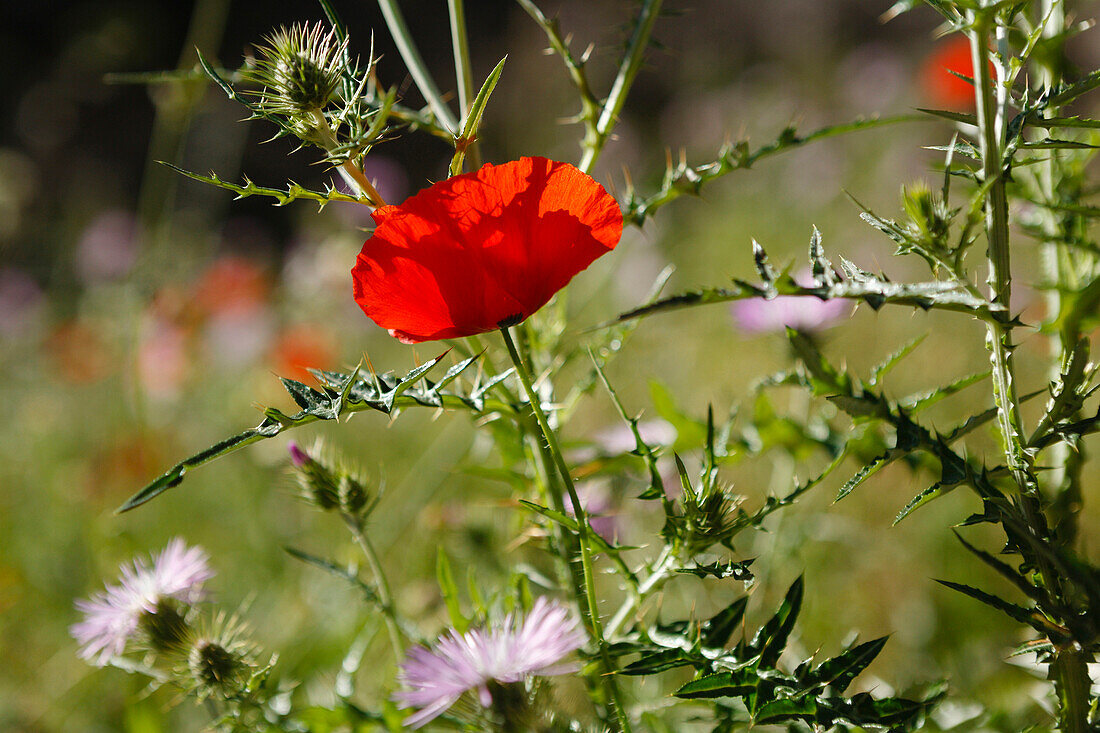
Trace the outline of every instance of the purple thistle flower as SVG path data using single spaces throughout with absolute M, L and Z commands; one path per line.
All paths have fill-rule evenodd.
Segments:
M 299 469 L 313 462 L 311 457 L 294 441 L 290 441 L 287 446 L 293 465 Z
M 811 332 L 821 330 L 834 322 L 850 316 L 855 308 L 845 299 L 822 300 L 812 296 L 779 296 L 772 299 L 753 298 L 732 302 L 730 312 L 741 330 L 748 333 L 782 332 L 788 326 L 797 330 Z M 807 271 L 794 276 L 795 281 L 805 285 L 813 280 Z
M 843 299 L 832 299 L 824 301 L 812 296 L 779 296 L 771 300 L 767 300 L 756 298 L 737 301 L 731 305 L 731 313 L 742 331 L 750 333 L 760 333 L 781 331 L 787 326 L 803 331 L 816 331 L 850 315 L 852 311 L 852 305 Z
M 185 603 L 193 603 L 203 598 L 202 584 L 215 575 L 208 565 L 208 555 L 199 547 L 187 547 L 181 538 L 174 538 L 150 565 L 145 559 L 135 559 L 131 565 L 120 566 L 120 584 L 106 586 L 104 591 L 86 600 L 77 601 L 76 606 L 84 615 L 84 620 L 70 627 L 70 633 L 82 646 L 79 655 L 99 666 L 105 666 L 110 658 L 122 653 L 128 640 L 136 633 L 142 614 L 155 612 L 161 599 L 173 599 Z
M 493 704 L 488 682 L 515 683 L 534 675 L 549 676 L 575 671 L 576 665 L 558 663 L 562 658 L 583 646 L 586 638 L 576 619 L 557 603 L 539 597 L 524 620 L 511 613 L 499 628 L 476 630 L 461 634 L 453 630 L 438 641 L 434 648 L 416 647 L 410 650 L 399 672 L 398 681 L 410 689 L 395 694 L 393 698 L 403 706 L 421 708 L 403 722 L 410 727 L 419 728 L 452 706 L 466 692 L 476 690 L 480 704 L 485 708 Z

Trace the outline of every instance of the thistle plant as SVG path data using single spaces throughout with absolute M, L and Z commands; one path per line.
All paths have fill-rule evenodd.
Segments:
M 790 567 L 779 587 L 743 553 L 772 516 L 831 484 L 839 501 L 867 483 L 892 493 L 893 483 L 877 475 L 890 465 L 928 486 L 914 496 L 898 496 L 896 523 L 960 486 L 970 492 L 974 511 L 956 519 L 959 547 L 1011 585 L 987 590 L 947 579 L 938 582 L 1018 624 L 1028 635 L 1015 649 L 1048 679 L 1046 729 L 1082 733 L 1100 727 L 1100 707 L 1089 668 L 1100 648 L 1100 571 L 1084 554 L 1079 522 L 1088 487 L 1087 437 L 1100 430 L 1090 349 L 1100 291 L 1091 172 L 1100 123 L 1084 113 L 1100 73 L 1071 70 L 1064 57 L 1065 40 L 1089 29 L 1060 1 L 926 0 L 944 20 L 939 33 L 964 38 L 970 51 L 972 107 L 920 112 L 954 126 L 946 140 L 922 140 L 943 158 L 936 184 L 904 182 L 898 215 L 875 213 L 853 191 L 853 211 L 904 258 L 916 258 L 929 274 L 916 282 L 891 279 L 826 250 L 826 233 L 811 229 L 806 273 L 793 263 L 776 265 L 760 242 L 733 242 L 757 276 L 662 296 L 664 275 L 634 309 L 579 319 L 568 285 L 596 261 L 616 258 L 625 226 L 642 226 L 683 195 L 697 195 L 723 177 L 817 140 L 910 121 L 910 116 L 843 121 L 806 133 L 789 126 L 764 145 L 728 141 L 710 163 L 669 162 L 654 190 L 593 176 L 661 22 L 661 0 L 637 2 L 611 85 L 598 92 L 566 32 L 532 1 L 517 3 L 545 35 L 577 94 L 580 153 L 576 165 L 535 155 L 480 165 L 479 131 L 506 64 L 501 60 L 474 94 L 462 0 L 449 1 L 458 110 L 427 71 L 394 1 L 378 0 L 390 32 L 427 106 L 412 109 L 350 55 L 351 40 L 332 3 L 321 0 L 327 21 L 279 30 L 235 73 L 201 62 L 207 77 L 275 132 L 322 150 L 322 161 L 344 175 L 354 193 L 228 183 L 217 175 L 185 174 L 246 196 L 370 206 L 375 225 L 350 270 L 348 295 L 374 323 L 404 344 L 442 343 L 434 357 L 397 371 L 381 371 L 368 358 L 352 369 L 312 369 L 315 384 L 281 378 L 297 412 L 267 407 L 261 422 L 171 467 L 120 507 L 130 512 L 180 484 L 192 469 L 241 448 L 320 421 L 347 423 L 353 413 L 463 413 L 492 447 L 492 476 L 510 485 L 516 535 L 535 544 L 538 567 L 517 563 L 502 587 L 486 587 L 472 577 L 465 603 L 441 549 L 436 578 L 450 624 L 438 638 L 414 618 L 398 590 L 411 581 L 388 573 L 373 544 L 372 529 L 387 520 L 378 487 L 329 449 L 288 444 L 291 468 L 305 501 L 340 519 L 370 570 L 291 548 L 290 555 L 351 585 L 388 630 L 387 680 L 372 710 L 341 687 L 324 713 L 293 695 L 277 707 L 252 643 L 225 616 L 201 633 L 191 610 L 206 561 L 191 555 L 186 581 L 164 582 L 169 554 L 125 573 L 122 585 L 80 606 L 87 619 L 72 629 L 88 659 L 119 662 L 145 637 L 145 666 L 133 668 L 222 704 L 227 729 L 315 730 L 420 727 L 497 731 L 888 730 L 944 729 L 928 718 L 952 691 L 936 678 L 919 690 L 894 694 L 860 680 L 888 640 L 846 641 L 835 655 L 805 654 L 798 639 L 799 614 L 815 580 Z M 697 416 L 662 394 L 653 406 L 676 430 L 663 442 L 643 435 L 640 405 L 626 404 L 607 370 L 653 315 L 727 302 L 745 331 L 772 330 L 785 336 L 794 362 L 779 373 L 754 375 L 750 409 L 711 407 Z M 853 313 L 887 307 L 943 313 L 981 325 L 990 369 L 945 383 L 930 369 L 922 390 L 898 397 L 886 377 L 920 346 L 906 343 L 865 374 L 847 367 L 814 332 Z M 363 158 L 395 135 L 428 134 L 454 147 L 446 177 L 401 202 L 385 203 L 363 172 Z M 577 487 L 582 475 L 624 485 L 629 506 L 658 513 L 661 527 L 635 546 L 596 532 Z M 572 449 L 594 441 L 569 425 L 582 402 L 612 407 L 633 444 L 580 465 Z M 1038 244 L 1045 270 L 1028 284 L 1044 290 L 1047 310 L 1040 323 L 1024 317 L 1013 300 L 1013 262 L 1027 236 Z M 667 591 L 692 579 L 726 593 L 717 613 L 661 604 Z M 934 425 L 925 410 L 979 384 L 987 393 L 980 406 L 950 427 Z M 739 494 L 739 464 L 800 468 L 775 472 L 762 502 Z M 802 395 L 804 410 L 778 415 L 772 397 L 781 390 Z M 1040 359 L 1045 382 L 1031 384 L 1023 359 Z M 1042 357 L 1020 349 L 1028 334 L 1047 343 Z M 364 419 L 340 427 L 369 445 Z M 583 703 L 561 704 L 568 684 L 583 692 Z M 750 610 L 750 597 L 776 595 L 770 607 Z M 912 11 L 920 2 L 902 0 L 884 18 Z

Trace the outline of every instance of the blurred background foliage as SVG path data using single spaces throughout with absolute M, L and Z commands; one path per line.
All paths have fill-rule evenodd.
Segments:
M 153 160 L 277 186 L 291 179 L 316 189 L 333 177 L 285 140 L 261 145 L 274 131 L 261 123 L 239 123 L 243 111 L 208 84 L 105 85 L 104 74 L 193 67 L 194 48 L 232 68 L 274 27 L 323 17 L 313 2 L 38 1 L 0 9 L 0 86 L 0 405 L 0 729 L 18 731 L 195 730 L 204 716 L 164 690 L 143 696 L 141 677 L 86 667 L 66 629 L 77 618 L 72 603 L 113 577 L 117 564 L 180 535 L 209 549 L 220 575 L 210 584 L 220 605 L 242 609 L 265 648 L 281 652 L 277 676 L 325 694 L 351 640 L 380 623 L 348 588 L 283 553 L 286 544 L 352 561 L 343 529 L 295 499 L 283 439 L 260 444 L 196 472 L 181 489 L 123 517 L 111 513 L 123 500 L 178 459 L 258 421 L 253 403 L 292 407 L 274 374 L 307 379 L 303 366 L 347 368 L 366 353 L 378 368 L 406 371 L 437 348 L 401 346 L 364 318 L 351 299 L 349 272 L 369 220 L 356 204 L 271 206 L 186 180 Z M 668 152 L 696 164 L 711 160 L 727 138 L 766 144 L 792 123 L 802 131 L 867 115 L 968 104 L 941 69 L 947 42 L 934 40 L 935 14 L 918 10 L 883 26 L 877 19 L 892 3 L 861 0 L 677 0 L 656 28 L 657 41 L 594 175 L 613 191 L 625 191 L 624 167 L 641 193 L 658 188 Z M 900 688 L 946 676 L 955 695 L 937 720 L 965 719 L 969 700 L 1006 713 L 988 728 L 1017 731 L 1037 714 L 1026 669 L 1004 664 L 1019 631 L 988 609 L 931 582 L 933 577 L 980 585 L 998 582 L 958 548 L 947 526 L 977 507 L 960 491 L 891 528 L 895 512 L 928 483 L 894 465 L 842 504 L 831 504 L 843 471 L 738 548 L 759 573 L 754 593 L 772 603 L 803 570 L 808 583 L 799 641 L 806 651 L 836 652 L 849 632 L 893 636 L 872 671 Z M 935 187 L 942 155 L 921 148 L 950 140 L 948 124 L 922 121 L 831 139 L 762 162 L 670 205 L 579 278 L 572 291 L 573 327 L 589 327 L 639 303 L 665 264 L 677 267 L 667 292 L 753 277 L 750 238 L 761 240 L 777 263 L 803 257 L 812 224 L 822 229 L 827 250 L 898 278 L 922 278 L 920 262 L 892 259 L 890 243 L 863 224 L 844 190 L 885 217 L 897 214 L 900 185 L 924 178 Z M 509 565 L 545 562 L 521 540 L 509 488 L 469 469 L 499 463 L 463 415 L 413 411 L 391 424 L 374 413 L 297 432 L 299 442 L 321 435 L 361 462 L 386 489 L 371 530 L 405 612 L 432 630 L 444 623 L 433 568 L 439 545 L 485 589 L 506 581 Z M 710 404 L 721 414 L 748 395 L 752 381 L 791 362 L 783 334 L 742 333 L 723 305 L 645 320 L 607 372 L 628 408 L 656 418 L 653 396 L 667 390 L 681 410 L 702 420 Z M 519 7 L 503 0 L 467 4 L 475 79 L 509 56 L 482 128 L 482 156 L 496 163 L 531 153 L 576 161 L 580 128 L 567 122 L 578 106 L 559 59 L 542 54 L 546 38 Z M 926 341 L 888 380 L 887 393 L 899 396 L 986 369 L 982 328 L 960 317 L 863 308 L 820 336 L 825 352 L 860 374 L 920 333 Z M 408 135 L 379 147 L 366 163 L 387 201 L 398 201 L 445 174 L 451 148 L 424 135 Z M 598 90 L 613 78 L 627 0 L 546 2 L 578 49 L 596 44 L 589 71 Z M 421 104 L 373 3 L 333 1 L 351 31 L 353 52 L 366 56 L 374 32 L 378 77 L 413 107 Z M 443 87 L 454 88 L 444 2 L 402 2 L 414 37 Z M 623 438 L 610 403 L 599 393 L 584 404 L 565 437 L 575 445 Z M 726 478 L 755 506 L 791 467 L 773 458 L 725 468 Z M 663 603 L 711 614 L 731 598 L 689 577 L 670 585 Z M 624 540 L 641 540 L 661 523 L 658 509 L 616 504 L 618 487 L 606 487 Z M 947 425 L 983 406 L 989 390 L 975 389 L 937 406 L 933 423 Z M 1044 386 L 1042 339 L 1033 335 L 1020 346 L 1024 391 Z M 1018 306 L 1032 324 L 1044 314 L 1038 292 L 1019 286 Z M 1100 48 L 1086 42 L 1069 48 L 1071 60 L 1089 69 L 1100 65 Z M 1020 236 L 1015 261 L 1023 284 L 1035 270 L 1032 245 Z M 379 700 L 391 668 L 362 677 L 363 699 Z M 804 415 L 802 397 L 779 392 L 773 408 Z M 1097 507 L 1087 504 L 1082 536 L 1097 528 Z M 885 694 L 887 683 L 865 676 L 858 684 Z M 804 478 L 821 466 L 795 465 Z

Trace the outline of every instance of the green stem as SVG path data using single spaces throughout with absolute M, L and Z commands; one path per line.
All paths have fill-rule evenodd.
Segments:
M 1004 87 L 991 79 L 988 40 L 992 18 L 991 13 L 972 11 L 970 39 L 975 77 L 976 102 L 984 181 L 991 181 L 986 206 L 990 298 L 993 303 L 1010 308 L 1011 280 L 1007 198 L 1003 173 L 1003 135 Z M 1007 318 L 988 323 L 987 342 L 991 352 L 995 398 L 998 409 L 998 421 L 1008 466 L 1012 473 L 1021 496 L 1034 495 L 1034 486 L 1023 450 L 1023 430 L 1016 387 L 1012 349 L 1011 326 Z
M 448 4 L 456 77 L 458 87 L 460 114 L 459 129 L 465 129 L 466 119 L 470 112 L 470 106 L 474 98 L 474 92 L 464 6 L 464 0 L 448 0 Z M 481 166 L 480 154 L 476 139 L 467 145 L 466 152 L 472 169 L 477 171 Z
M 635 612 L 653 593 L 660 589 L 669 576 L 669 572 L 675 563 L 675 555 L 667 544 L 654 562 L 650 574 L 626 600 L 622 604 L 609 623 L 605 633 L 607 639 L 613 639 L 627 621 L 631 613 Z
M 1079 649 L 1072 647 L 1056 651 L 1047 673 L 1054 684 L 1059 707 L 1059 729 L 1065 733 L 1083 733 L 1089 729 L 1088 718 L 1091 682 L 1087 664 L 1091 659 Z M 1056 523 L 1054 530 L 1055 541 L 1064 546 L 1072 546 L 1076 536 L 1077 514 L 1080 504 L 1080 468 L 1084 460 L 1079 452 L 1071 451 L 1066 442 L 1059 442 L 1052 449 L 1047 461 L 1051 465 L 1048 480 L 1054 494 L 1052 509 Z M 1068 290 L 1075 275 L 1061 236 L 1059 217 L 1052 209 L 1045 214 L 1044 232 L 1049 240 L 1042 243 L 1041 255 L 1053 287 L 1048 290 L 1048 311 L 1055 316 L 1062 311 L 1062 294 Z M 1055 358 L 1051 377 L 1059 379 L 1062 365 L 1075 347 L 1079 334 L 1055 328 L 1051 335 L 1051 349 Z M 1040 6 L 1044 25 L 1043 36 L 1053 38 L 1062 33 L 1065 23 L 1065 10 L 1063 0 L 1043 0 Z M 1057 183 L 1060 166 L 1058 151 L 1051 149 L 1049 158 L 1039 169 L 1040 191 L 1047 201 L 1056 201 Z M 1060 45 L 1055 49 L 1050 49 L 1047 63 L 1041 70 L 1041 82 L 1050 90 L 1062 80 L 1062 50 Z M 1056 106 L 1046 109 L 1046 117 L 1056 117 L 1060 113 Z
M 560 480 L 557 494 L 556 504 L 565 504 L 559 490 L 563 487 L 568 494 L 578 526 L 578 536 L 583 574 L 584 594 L 576 600 L 586 611 L 586 619 L 589 623 L 591 634 L 597 644 L 604 669 L 603 681 L 618 720 L 622 733 L 630 733 L 631 727 L 619 692 L 614 669 L 602 629 L 595 586 L 591 553 L 591 529 L 586 512 L 574 488 L 572 478 L 563 456 L 555 433 L 552 429 L 541 406 L 541 399 L 534 388 L 529 372 L 517 349 L 508 326 L 502 326 L 500 330 L 509 354 L 525 392 Z M 549 482 L 552 489 L 556 482 Z
M 351 159 L 346 159 L 337 169 L 341 176 L 353 190 L 357 190 L 369 200 L 371 206 L 377 208 L 386 205 L 384 200 L 370 181 L 363 172 Z M 323 147 L 330 153 L 341 146 L 336 138 L 323 112 L 319 109 L 315 109 L 312 114 L 316 132 L 320 136 Z
M 404 651 L 399 623 L 393 603 L 391 590 L 387 579 L 373 545 L 363 531 L 361 521 L 343 511 L 342 517 L 352 533 L 354 538 L 364 555 L 375 579 L 375 594 L 386 625 L 394 655 L 396 660 L 404 659 Z
M 1048 676 L 1054 683 L 1059 706 L 1058 721 L 1058 730 L 1062 733 L 1087 733 L 1094 729 L 1089 726 L 1088 716 L 1091 682 L 1087 664 L 1092 657 L 1078 648 L 1060 649 L 1050 664 Z
M 613 129 L 631 86 L 642 64 L 644 52 L 648 44 L 662 4 L 662 0 L 645 0 L 640 10 L 632 35 L 607 99 L 604 103 L 595 128 L 595 138 L 587 144 L 578 168 L 586 173 L 590 172 Z
M 454 134 L 460 129 L 454 116 L 442 100 L 442 95 L 433 80 L 409 32 L 396 0 L 378 0 L 378 4 L 400 54 L 410 74 L 433 113 L 440 123 Z

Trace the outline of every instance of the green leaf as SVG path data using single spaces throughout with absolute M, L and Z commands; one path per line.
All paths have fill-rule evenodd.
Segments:
M 737 670 L 722 672 L 706 675 L 683 685 L 674 693 L 675 697 L 686 699 L 708 699 L 722 697 L 738 697 L 754 691 L 759 681 L 759 676 L 754 668 L 745 667 Z
M 967 585 L 939 579 L 935 579 L 936 582 L 972 598 L 1001 612 L 1018 622 L 1032 627 L 1043 632 L 1047 631 L 1046 626 L 1039 622 L 1032 611 L 1016 604 L 1011 603 L 979 589 Z
M 923 334 L 918 336 L 906 344 L 900 349 L 892 353 L 882 362 L 872 368 L 870 379 L 868 383 L 870 387 L 876 387 L 880 386 L 884 377 L 903 359 L 915 350 L 923 341 L 928 334 Z
M 475 140 L 480 123 L 490 96 L 500 78 L 507 56 L 504 56 L 498 63 L 486 79 L 472 103 L 463 128 L 455 141 L 456 145 L 456 151 L 450 164 L 449 171 L 451 176 L 459 175 L 462 171 L 467 146 Z
M 297 200 L 310 200 L 318 202 L 320 210 L 333 201 L 369 204 L 369 200 L 365 197 L 359 198 L 342 192 L 331 186 L 327 186 L 324 192 L 313 191 L 293 182 L 289 182 L 285 190 L 261 186 L 253 182 L 246 176 L 242 185 L 223 180 L 213 171 L 209 176 L 195 173 L 163 161 L 157 162 L 189 178 L 237 193 L 236 200 L 252 196 L 264 196 L 276 199 L 275 206 L 284 206 Z
M 664 649 L 653 653 L 643 655 L 642 657 L 619 670 L 620 674 L 631 676 L 649 675 L 672 669 L 694 664 L 697 662 L 687 655 L 681 649 Z
M 441 593 L 446 606 L 452 627 L 460 633 L 465 633 L 469 628 L 469 620 L 462 612 L 458 592 L 449 561 L 444 548 L 440 546 L 437 553 L 436 574 Z
M 574 517 L 527 500 L 520 499 L 518 503 L 575 533 L 579 532 L 579 525 Z M 613 546 L 597 533 L 593 532 L 588 535 L 590 543 L 599 551 L 616 555 L 622 550 L 637 549 L 629 546 Z
M 986 371 L 963 377 L 945 386 L 920 394 L 909 396 L 899 401 L 900 406 L 911 414 L 921 411 L 958 392 L 970 386 L 985 380 L 991 376 L 991 371 Z
M 478 414 L 491 411 L 514 415 L 515 410 L 511 405 L 498 401 L 489 401 L 482 395 L 465 395 L 455 392 L 443 392 L 424 378 L 445 356 L 446 352 L 399 379 L 388 375 L 371 375 L 369 379 L 358 377 L 358 369 L 347 375 L 335 372 L 313 371 L 324 388 L 324 394 L 295 382 L 288 386 L 295 401 L 304 400 L 310 405 L 294 415 L 287 415 L 273 406 L 265 409 L 263 421 L 257 426 L 230 437 L 178 463 L 133 496 L 116 511 L 120 513 L 134 509 L 181 483 L 188 470 L 262 440 L 276 436 L 285 430 L 309 424 L 321 420 L 334 420 L 345 413 L 372 410 L 391 415 L 398 409 L 408 406 L 422 406 L 466 409 Z M 474 362 L 468 359 L 449 370 L 443 381 L 451 381 Z M 423 379 L 424 385 L 416 386 Z
M 917 108 L 920 112 L 944 119 L 974 126 L 977 126 L 977 120 L 975 115 L 970 113 L 963 113 L 955 111 L 924 108 Z
M 769 669 L 774 667 L 784 649 L 799 614 L 804 592 L 804 582 L 801 575 L 789 589 L 784 599 L 775 613 L 758 631 L 748 647 L 761 657 L 757 667 Z
M 818 704 L 811 696 L 806 696 L 798 698 L 782 698 L 770 701 L 761 706 L 753 717 L 753 724 L 758 725 L 774 724 L 792 720 L 802 720 L 811 721 L 816 718 L 818 711 Z
M 718 579 L 724 579 L 730 577 L 743 581 L 751 580 L 753 576 L 748 567 L 755 559 L 751 559 L 743 561 L 731 561 L 727 563 L 716 562 L 709 565 L 701 565 L 697 564 L 693 567 L 680 568 L 676 572 L 684 574 L 690 574 L 700 578 L 712 577 Z
M 741 626 L 748 600 L 748 596 L 741 596 L 717 614 L 705 622 L 700 627 L 700 635 L 704 646 L 708 648 L 720 648 L 725 646 L 734 632 Z
M 969 292 L 960 284 L 947 281 L 933 281 L 913 283 L 899 283 L 877 278 L 863 282 L 844 280 L 830 286 L 804 286 L 782 283 L 777 286 L 777 293 L 781 295 L 827 299 L 841 298 L 865 302 L 875 311 L 887 304 L 930 310 L 934 309 L 966 313 L 987 322 L 995 320 L 1008 310 L 1004 305 L 990 302 Z M 730 288 L 703 288 L 667 297 L 620 314 L 616 322 L 651 316 L 680 309 L 766 296 L 769 291 L 738 281 Z
M 879 654 L 887 641 L 889 637 L 881 637 L 848 649 L 836 657 L 826 661 L 813 670 L 811 677 L 815 685 L 828 686 L 837 694 L 843 693 L 851 683 Z

